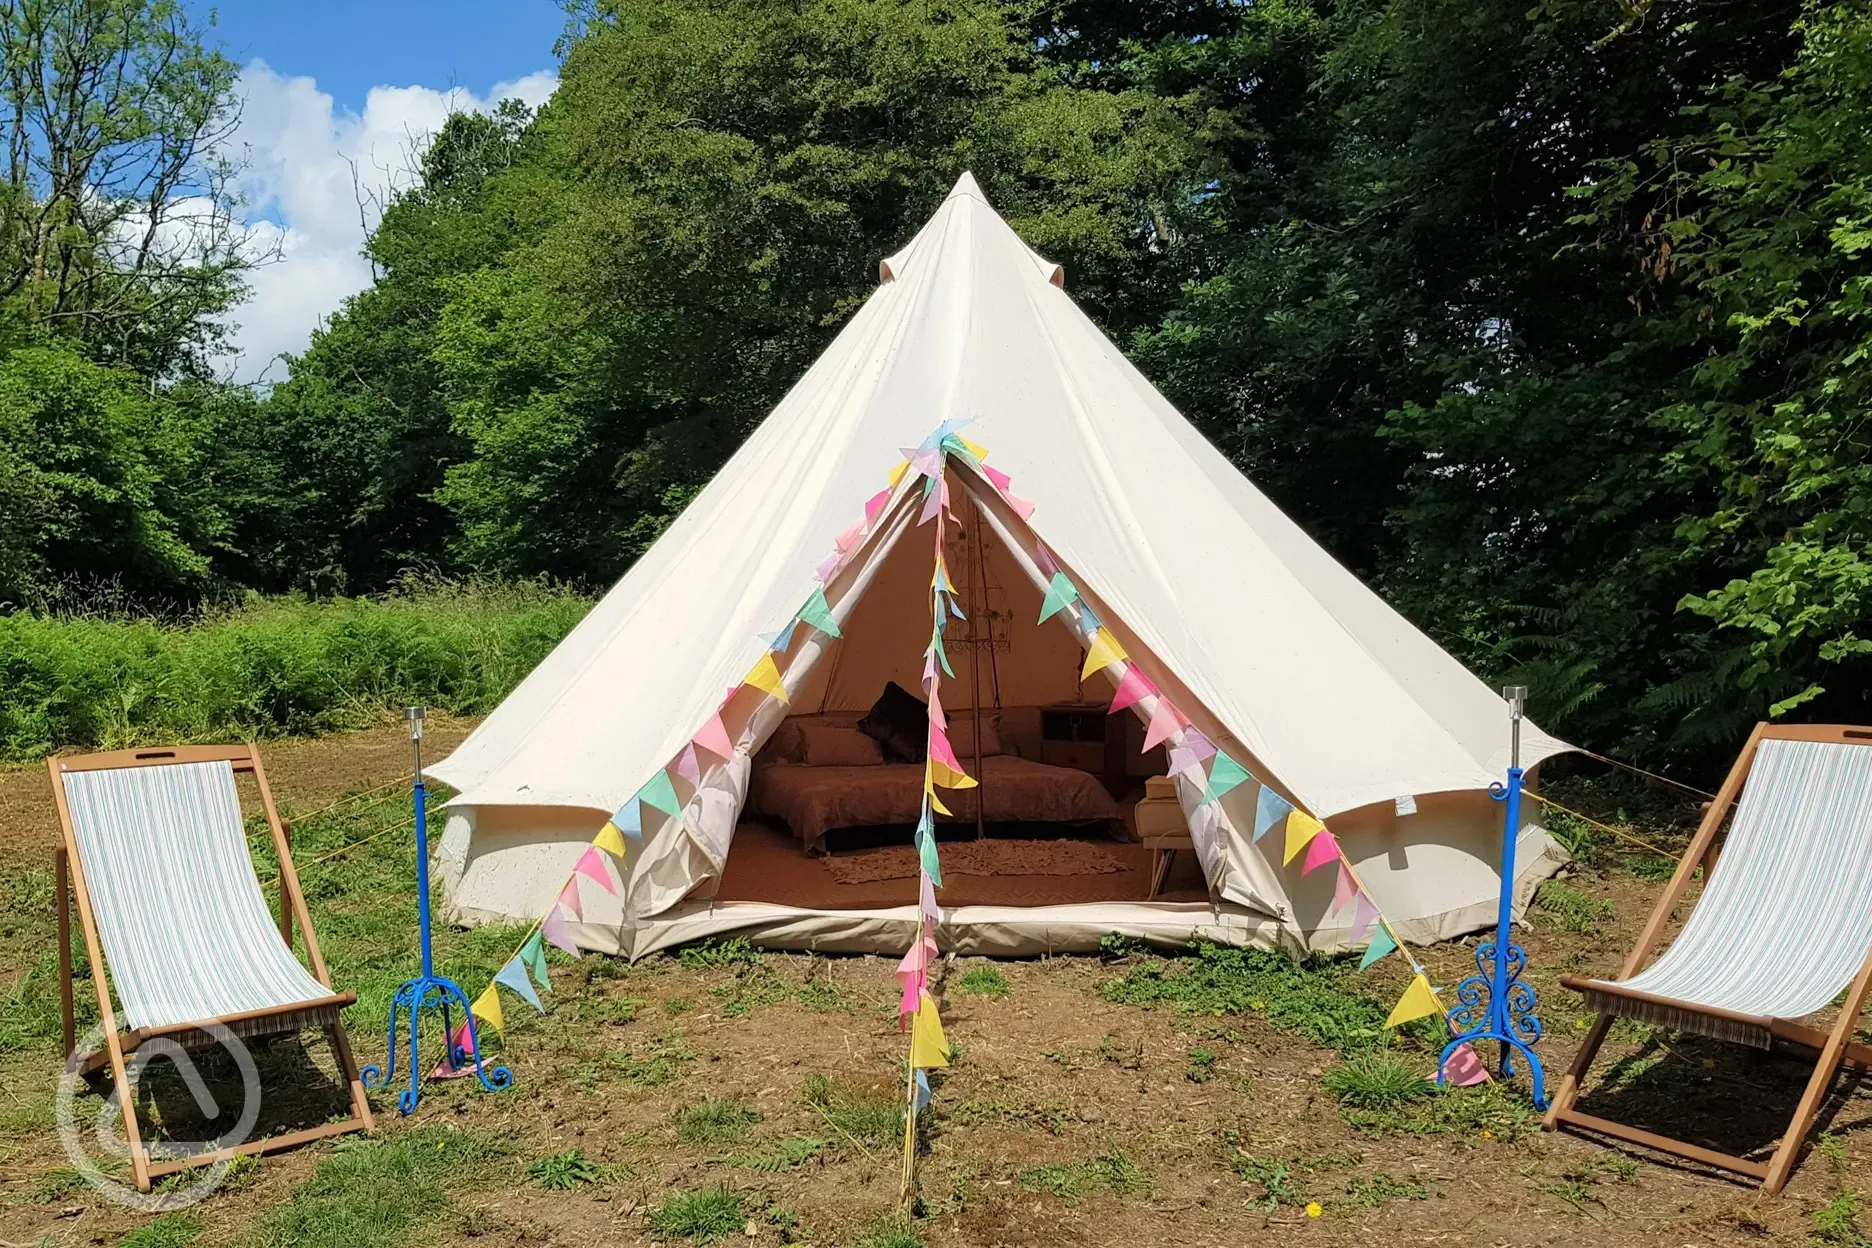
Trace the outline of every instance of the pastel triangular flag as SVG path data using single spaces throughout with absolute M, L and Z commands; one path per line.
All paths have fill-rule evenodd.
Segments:
M 1064 573 L 1055 571 L 1044 594 L 1039 622 L 1044 622 L 1078 599 L 1078 592 Z
M 1180 743 L 1184 747 L 1192 752 L 1200 759 L 1208 759 L 1217 752 L 1217 748 L 1200 729 L 1186 724 Z
M 892 491 L 888 488 L 869 498 L 864 507 L 867 524 L 874 523 L 889 500 Z
M 911 466 L 919 475 L 926 477 L 935 477 L 941 473 L 943 465 L 943 454 L 938 445 L 926 448 L 920 448 L 905 451 Z
M 1011 510 L 1024 521 L 1029 521 L 1036 506 L 1032 501 L 1017 497 L 1004 491 L 1004 498 Z
M 1305 849 L 1325 827 L 1321 822 L 1302 810 L 1294 809 L 1289 813 L 1286 823 L 1286 835 L 1283 862 L 1288 864 Z
M 1141 749 L 1147 752 L 1176 733 L 1183 725 L 1183 718 L 1167 698 L 1159 695 L 1154 705 Z
M 943 501 L 943 492 L 934 488 L 927 492 L 925 503 L 918 517 L 918 525 L 925 524 L 936 517 L 941 508 Z
M 529 967 L 540 988 L 550 991 L 551 987 L 546 956 L 544 952 L 544 940 L 541 932 L 536 929 L 522 946 L 519 956 Z
M 1324 830 L 1315 836 L 1308 846 L 1302 867 L 1302 876 L 1308 874 L 1317 868 L 1338 861 L 1338 848 L 1335 836 L 1328 830 Z
M 1033 554 L 1036 565 L 1043 575 L 1051 576 L 1059 570 L 1058 565 L 1044 544 L 1036 543 Z
M 528 976 L 527 969 L 517 954 L 496 975 L 493 982 L 507 988 L 525 1000 L 538 1011 L 543 1012 L 543 1006 Z
M 685 745 L 684 749 L 679 755 L 675 763 L 675 773 L 693 787 L 698 785 L 700 780 L 700 767 L 693 742 Z
M 1153 683 L 1133 664 L 1127 664 L 1126 670 L 1120 680 L 1110 707 L 1110 712 L 1115 713 L 1134 705 L 1143 697 L 1157 692 Z
M 1253 839 L 1259 840 L 1277 823 L 1281 822 L 1295 809 L 1293 805 L 1263 782 L 1257 797 L 1256 812 Z
M 719 712 L 711 717 L 693 739 L 693 744 L 723 760 L 731 759 L 733 755 L 733 746 L 721 717 Z
M 947 721 L 946 715 L 942 708 L 938 690 L 932 690 L 927 702 L 928 719 L 933 731 L 940 725 L 946 725 Z
M 637 796 L 641 802 L 672 816 L 681 812 L 681 804 L 673 784 L 666 771 L 660 770 L 642 787 Z
M 608 821 L 594 838 L 591 845 L 606 851 L 621 860 L 627 855 L 627 848 L 620 829 L 612 822 Z
M 815 566 L 814 579 L 822 583 L 827 582 L 836 571 L 844 556 L 836 550 Z
M 984 474 L 997 490 L 1005 494 L 1011 483 L 1011 479 L 1007 474 L 992 466 L 984 463 L 981 467 Z
M 948 599 L 948 605 L 950 613 L 954 619 L 967 619 L 966 615 L 960 607 L 959 602 L 952 594 Z
M 987 449 L 957 433 L 954 438 L 977 461 L 985 460 L 989 453 Z
M 746 676 L 743 683 L 761 690 L 784 703 L 788 701 L 788 695 L 771 652 L 763 655 Z
M 910 1064 L 913 1068 L 924 1069 L 936 1067 L 946 1067 L 949 1063 L 950 1049 L 946 1042 L 935 1002 L 925 990 L 919 997 L 918 1006 L 912 1025 Z
M 595 846 L 586 849 L 575 866 L 575 874 L 582 875 L 594 881 L 609 893 L 616 895 L 616 888 L 611 879 L 603 858 Z
M 1078 603 L 1076 608 L 1079 618 L 1079 622 L 1085 632 L 1092 633 L 1102 627 L 1102 623 L 1098 615 L 1083 600 Z
M 1356 897 L 1355 902 L 1353 919 L 1349 929 L 1349 941 L 1355 944 L 1363 938 L 1380 916 L 1376 906 L 1362 890 Z
M 931 756 L 928 764 L 933 781 L 944 789 L 961 790 L 977 787 L 978 781 L 959 770 L 951 768 Z
M 468 1019 L 464 1020 L 457 1025 L 448 1042 L 445 1052 L 427 1078 L 432 1081 L 444 1081 L 463 1077 L 473 1073 L 473 1066 L 475 1045 Z M 457 1054 L 461 1055 L 458 1061 Z
M 1488 1081 L 1490 1077 L 1486 1068 L 1470 1044 L 1465 1043 L 1457 1047 L 1443 1065 L 1442 1072 L 1446 1083 L 1461 1087 L 1473 1086 Z
M 935 793 L 933 784 L 926 771 L 926 795 L 930 806 L 937 815 L 952 816 L 952 812 L 943 804 Z
M 918 839 L 919 859 L 923 874 L 928 877 L 934 886 L 941 887 L 942 881 L 936 843 L 933 836 L 925 836 Z
M 954 593 L 954 587 L 947 575 L 946 562 L 939 553 L 934 564 L 931 583 L 932 588 L 945 593 Z
M 912 1107 L 912 1113 L 919 1113 L 929 1105 L 932 1098 L 932 1091 L 925 1071 L 917 1068 L 914 1072 L 915 1091 Z
M 1340 912 L 1357 898 L 1359 890 L 1350 869 L 1345 863 L 1341 861 L 1336 879 L 1334 899 L 1328 915 Z
M 865 522 L 857 521 L 836 535 L 834 543 L 836 551 L 842 554 L 847 553 L 856 546 L 862 536 Z
M 540 931 L 546 941 L 575 958 L 579 958 L 582 954 L 559 907 L 555 905 L 541 922 Z
M 641 840 L 643 835 L 641 801 L 634 796 L 614 815 L 612 820 L 624 837 L 635 840 Z
M 952 770 L 961 771 L 962 767 L 956 757 L 944 727 L 932 720 L 928 732 L 927 756 L 941 762 Z
M 926 972 L 936 955 L 935 942 L 933 936 L 927 934 L 914 943 L 904 956 L 895 972 L 901 984 L 914 975 Z
M 582 903 L 577 886 L 576 875 L 564 884 L 558 898 L 558 904 L 562 906 L 576 918 L 583 920 Z
M 893 488 L 897 486 L 911 466 L 909 460 L 905 459 L 893 468 L 888 475 L 889 486 Z
M 1169 752 L 1166 776 L 1175 777 L 1200 766 L 1201 759 L 1186 747 L 1180 745 L 1172 748 Z
M 1411 984 L 1399 1000 L 1385 1023 L 1385 1028 L 1393 1028 L 1409 1021 L 1441 1012 L 1440 1006 L 1428 980 L 1423 974 L 1419 973 L 1413 979 Z
M 797 618 L 831 637 L 837 638 L 841 636 L 840 630 L 821 586 L 814 589 L 806 602 L 797 613 Z
M 770 652 L 785 652 L 790 646 L 799 622 L 798 618 L 789 620 L 780 630 L 759 635 Z
M 472 1013 L 499 1032 L 504 1031 L 504 1016 L 497 989 L 491 981 L 486 989 L 471 1006 Z
M 1394 951 L 1397 946 L 1387 927 L 1381 924 L 1374 931 L 1370 942 L 1361 960 L 1359 970 L 1367 969 Z
M 1248 771 L 1224 752 L 1218 751 L 1213 758 L 1206 788 L 1202 800 L 1206 802 L 1216 801 L 1252 777 Z
M 901 1031 L 906 1019 L 914 1016 L 927 982 L 926 975 L 914 974 L 905 979 L 900 993 L 899 1014 L 899 1026 Z
M 940 921 L 940 909 L 935 897 L 935 881 L 924 875 L 919 882 L 919 902 L 921 915 L 928 926 L 934 928 Z

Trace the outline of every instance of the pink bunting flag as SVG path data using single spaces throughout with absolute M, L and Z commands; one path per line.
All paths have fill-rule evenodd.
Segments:
M 1334 899 L 1329 914 L 1338 913 L 1354 901 L 1359 894 L 1359 889 L 1348 866 L 1342 861 L 1336 878 Z
M 928 701 L 928 717 L 930 724 L 934 727 L 939 727 L 946 724 L 946 717 L 941 704 L 938 690 L 932 689 Z
M 1169 752 L 1169 761 L 1166 775 L 1170 777 L 1175 777 L 1200 766 L 1202 760 L 1199 756 L 1185 746 L 1179 745 L 1172 748 Z
M 943 492 L 939 489 L 933 489 L 928 493 L 917 521 L 917 525 L 923 525 L 936 517 L 944 501 Z
M 693 740 L 693 744 L 724 760 L 732 759 L 733 753 L 733 746 L 719 712 L 710 718 Z
M 906 1019 L 916 1014 L 922 994 L 927 984 L 927 977 L 922 971 L 905 978 L 900 999 L 899 1016 L 900 1031 L 904 1027 Z
M 558 897 L 558 904 L 563 907 L 576 918 L 583 921 L 582 901 L 580 897 L 576 883 L 576 877 L 567 881 Z
M 1302 867 L 1303 876 L 1324 865 L 1338 861 L 1338 847 L 1332 833 L 1326 830 L 1320 830 L 1309 843 Z
M 675 773 L 693 787 L 699 785 L 700 777 L 700 769 L 694 743 L 687 744 L 677 759 L 674 766 Z
M 1116 713 L 1133 705 L 1146 695 L 1157 693 L 1156 687 L 1135 665 L 1127 663 L 1124 674 L 1120 680 L 1110 707 L 1110 713 Z
M 983 473 L 997 490 L 1005 494 L 1008 490 L 1012 479 L 1005 473 L 989 464 L 983 463 L 981 467 Z
M 835 549 L 842 554 L 847 553 L 857 545 L 863 534 L 864 522 L 855 522 L 835 537 Z
M 1349 943 L 1356 944 L 1362 941 L 1380 916 L 1376 907 L 1365 893 L 1361 892 L 1357 896 L 1353 919 L 1349 934 Z
M 1487 1081 L 1490 1077 L 1485 1066 L 1470 1044 L 1463 1044 L 1456 1049 L 1445 1064 L 1442 1072 L 1446 1081 L 1455 1086 L 1468 1087 Z
M 928 749 L 929 756 L 952 771 L 959 772 L 964 771 L 943 728 L 933 723 L 930 727 Z
M 1037 543 L 1033 553 L 1036 565 L 1044 577 L 1050 578 L 1060 571 L 1059 567 L 1048 549 L 1044 544 Z
M 920 907 L 922 916 L 930 927 L 936 926 L 940 921 L 940 911 L 936 901 L 933 882 L 927 873 L 920 873 Z
M 888 487 L 867 500 L 864 508 L 867 525 L 874 523 L 888 502 L 892 491 Z
M 1035 509 L 1035 505 L 1032 501 L 1020 498 L 1013 495 L 1004 493 L 1005 500 L 1010 508 L 1024 521 L 1029 521 Z
M 474 1073 L 474 1047 L 469 1032 L 469 1023 L 465 1018 L 456 1028 L 449 1039 L 447 1050 L 427 1078 L 432 1081 L 445 1081 L 460 1078 Z M 454 1065 L 451 1059 L 457 1050 L 463 1050 L 467 1055 L 460 1065 Z
M 895 973 L 901 984 L 908 977 L 926 973 L 928 968 L 935 960 L 938 952 L 933 934 L 926 931 L 924 937 L 913 945 L 901 961 Z
M 602 855 L 596 846 L 589 846 L 575 865 L 575 874 L 582 875 L 594 881 L 612 895 L 616 895 L 617 890 L 611 880 Z
M 933 648 L 925 652 L 925 661 L 922 676 L 923 684 L 926 691 L 934 688 L 936 680 L 937 660 Z
M 546 941 L 575 958 L 581 957 L 582 952 L 573 937 L 568 924 L 559 907 L 556 904 L 541 923 L 541 932 Z
M 1214 756 L 1218 749 L 1200 729 L 1186 724 L 1180 743 L 1184 748 L 1189 750 L 1199 759 L 1205 760 Z
M 932 477 L 941 472 L 943 461 L 943 453 L 939 447 L 931 448 L 906 449 L 902 451 L 909 463 L 912 471 L 921 476 Z
M 843 556 L 840 552 L 835 551 L 815 568 L 815 579 L 822 583 L 826 583 L 836 570 Z
M 1186 722 L 1166 697 L 1159 695 L 1152 712 L 1142 749 L 1147 752 L 1182 728 Z

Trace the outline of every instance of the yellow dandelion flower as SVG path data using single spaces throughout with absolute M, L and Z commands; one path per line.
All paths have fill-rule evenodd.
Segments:
M 1305 1208 L 1306 1215 L 1310 1218 L 1317 1218 L 1323 1215 L 1323 1208 L 1319 1202 L 1309 1202 Z

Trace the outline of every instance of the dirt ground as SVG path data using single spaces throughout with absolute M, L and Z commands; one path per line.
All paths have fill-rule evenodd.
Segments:
M 517 1075 L 511 1090 L 487 1094 L 467 1080 L 431 1086 L 415 1116 L 400 1120 L 389 1096 L 376 1098 L 381 1135 L 459 1126 L 500 1153 L 473 1178 L 455 1185 L 419 1226 L 393 1234 L 364 1220 L 332 1242 L 576 1245 L 684 1242 L 662 1219 L 672 1195 L 723 1185 L 745 1221 L 728 1242 L 863 1245 L 1237 1245 L 1241 1243 L 1687 1246 L 1781 1243 L 1869 1244 L 1852 1223 L 1823 1216 L 1872 1182 L 1872 1102 L 1852 1079 L 1837 1080 L 1812 1149 L 1782 1196 L 1768 1199 L 1719 1174 L 1538 1129 L 1524 1090 L 1468 1098 L 1458 1113 L 1433 1100 L 1392 1116 L 1353 1114 L 1325 1086 L 1341 1055 L 1296 1034 L 1256 1003 L 1207 1013 L 1120 1003 L 1105 986 L 1170 961 L 1137 951 L 1119 959 L 1072 957 L 997 963 L 1005 995 L 967 957 L 944 965 L 938 992 L 956 1063 L 937 1077 L 918 1166 L 919 1215 L 899 1239 L 884 1229 L 897 1198 L 899 1149 L 887 1131 L 867 1135 L 859 1108 L 901 1098 L 904 1041 L 895 1028 L 893 958 L 780 955 L 559 963 L 543 1017 L 510 1000 L 502 1059 Z M 1615 1087 L 1586 1102 L 1597 1113 L 1684 1133 L 1730 1152 L 1761 1152 L 1784 1126 L 1806 1074 L 1798 1064 L 1698 1039 L 1620 1025 L 1595 1077 Z M 113 1244 L 147 1223 L 61 1178 L 64 1159 L 39 1109 L 56 1075 L 55 1053 L 0 1062 L 0 1184 L 0 1243 Z M 1547 1032 L 1539 1047 L 1556 1081 L 1590 1021 L 1558 975 L 1613 972 L 1661 886 L 1614 869 L 1574 872 L 1569 882 L 1587 901 L 1572 915 L 1536 910 L 1522 935 Z M 273 1157 L 193 1211 L 194 1237 L 138 1243 L 283 1243 L 279 1210 L 312 1206 L 314 1170 L 340 1152 L 328 1141 Z M 300 810 L 399 775 L 406 765 L 400 725 L 326 741 L 278 743 L 264 752 L 281 803 Z M 0 771 L 0 872 L 46 855 L 57 839 L 40 767 Z M 1405 984 L 1395 959 L 1343 982 L 1387 1005 Z M 1438 983 L 1455 983 L 1472 964 L 1472 944 L 1420 950 Z M 381 1054 L 382 1018 L 354 1010 L 348 1026 L 362 1061 Z M 562 1190 L 549 1190 L 543 1160 L 575 1148 L 590 1167 Z M 695 1107 L 727 1102 L 727 1122 L 695 1127 Z M 434 724 L 430 736 L 439 755 L 467 726 Z M 0 1000 L 17 989 L 17 969 L 0 965 Z M 1407 1047 L 1403 1055 L 1430 1071 L 1428 1053 Z

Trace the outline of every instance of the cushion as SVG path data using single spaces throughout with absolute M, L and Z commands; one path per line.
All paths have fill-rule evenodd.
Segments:
M 803 758 L 803 739 L 799 723 L 792 719 L 783 719 L 760 752 L 760 759 L 764 762 L 799 763 Z
M 809 766 L 851 766 L 880 765 L 885 761 L 879 742 L 851 725 L 805 722 L 798 726 L 802 749 L 799 761 Z
M 947 730 L 951 744 L 959 759 L 966 761 L 975 753 L 974 724 L 967 712 L 957 712 L 949 717 Z M 981 737 L 980 754 L 985 757 L 1007 753 L 999 737 L 1000 717 L 998 713 L 984 713 L 981 717 Z
M 895 683 L 889 681 L 883 693 L 857 725 L 860 731 L 878 742 L 886 761 L 897 763 L 923 763 L 926 759 L 928 727 L 928 707 L 924 701 Z

